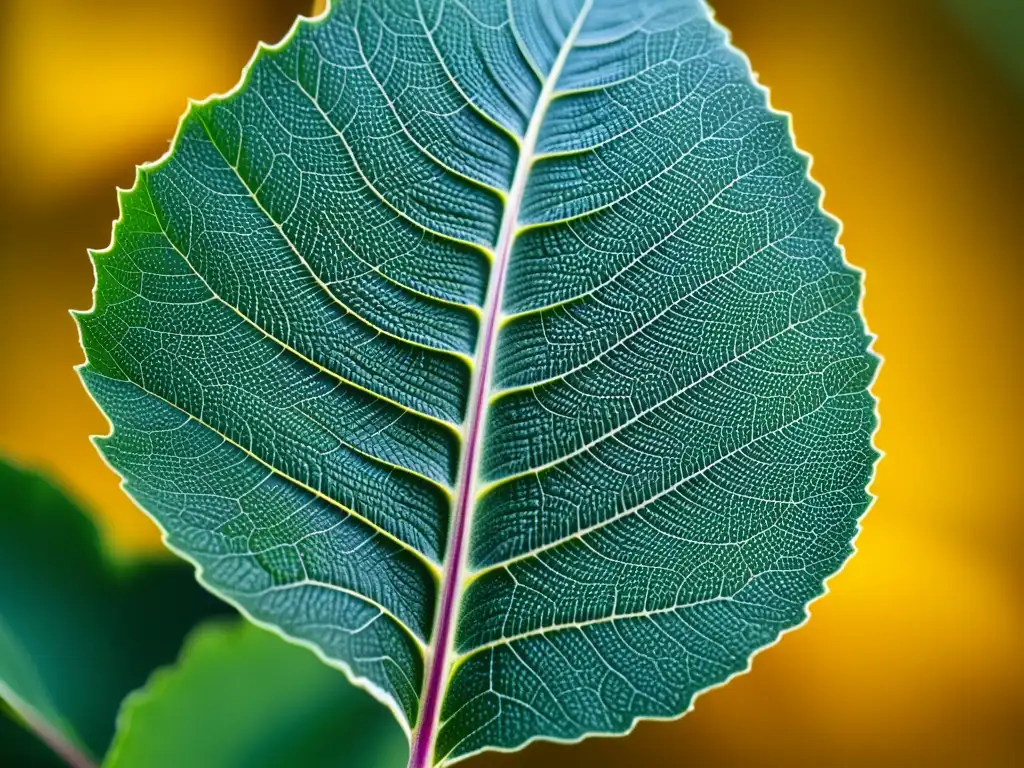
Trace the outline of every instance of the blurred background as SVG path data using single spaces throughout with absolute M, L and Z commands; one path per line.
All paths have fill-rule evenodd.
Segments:
M 756 659 L 751 673 L 700 698 L 694 712 L 676 723 L 644 723 L 625 739 L 593 739 L 580 746 L 535 745 L 516 755 L 479 757 L 472 766 L 795 765 L 1024 765 L 1024 555 L 1024 480 L 1020 471 L 1022 284 L 1021 224 L 1024 177 L 1024 0 L 716 0 L 713 5 L 772 92 L 773 106 L 793 113 L 798 144 L 814 156 L 813 174 L 827 188 L 826 208 L 843 220 L 848 260 L 867 270 L 866 316 L 886 360 L 874 392 L 881 398 L 883 459 L 873 489 L 879 497 L 858 540 L 859 555 L 830 584 L 831 596 L 815 605 L 811 622 Z M 114 186 L 131 186 L 135 165 L 163 154 L 187 99 L 231 88 L 258 40 L 277 41 L 311 0 L 0 0 L 0 454 L 48 472 L 91 511 L 114 552 L 125 557 L 160 549 L 158 531 L 120 492 L 86 437 L 108 429 L 71 370 L 83 357 L 68 309 L 90 306 L 93 275 L 85 249 L 106 247 L 117 211 Z

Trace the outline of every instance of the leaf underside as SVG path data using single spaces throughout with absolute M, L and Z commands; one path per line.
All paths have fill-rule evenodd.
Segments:
M 254 617 L 311 646 L 386 701 L 409 730 L 438 727 L 432 760 L 447 762 L 487 748 L 514 749 L 534 738 L 567 739 L 627 731 L 638 717 L 678 717 L 699 692 L 746 668 L 751 654 L 806 618 L 806 606 L 850 554 L 874 461 L 874 401 L 867 390 L 877 365 L 859 312 L 860 280 L 836 245 L 837 223 L 825 214 L 784 116 L 770 110 L 744 59 L 699 0 L 342 0 L 320 20 L 300 22 L 282 45 L 259 51 L 238 90 L 190 107 L 169 155 L 137 173 L 108 250 L 95 253 L 95 307 L 78 318 L 87 358 L 82 379 L 114 427 L 98 444 L 131 494 L 165 529 L 169 546 L 198 564 L 204 584 Z M 430 712 L 431 663 L 440 670 L 440 714 Z

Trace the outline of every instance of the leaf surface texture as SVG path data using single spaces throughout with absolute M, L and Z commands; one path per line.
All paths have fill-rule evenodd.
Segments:
M 874 402 L 867 389 L 877 365 L 859 312 L 860 276 L 845 264 L 804 155 L 795 150 L 786 117 L 770 109 L 747 64 L 698 0 L 341 0 L 323 19 L 300 23 L 282 45 L 260 51 L 237 90 L 194 106 L 183 120 L 172 153 L 137 174 L 108 250 L 96 254 L 96 304 L 79 319 L 88 361 L 81 375 L 115 428 L 100 446 L 134 498 L 165 527 L 169 545 L 199 565 L 205 583 L 255 618 L 313 646 L 388 703 L 410 731 L 430 730 L 430 759 L 444 763 L 487 748 L 517 748 L 529 740 L 626 732 L 639 717 L 678 717 L 699 692 L 746 668 L 751 654 L 806 618 L 806 606 L 850 554 L 873 465 Z

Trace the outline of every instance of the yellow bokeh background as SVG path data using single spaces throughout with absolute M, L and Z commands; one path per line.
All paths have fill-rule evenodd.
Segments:
M 936 0 L 716 0 L 718 13 L 772 91 L 773 105 L 793 113 L 798 144 L 815 157 L 813 173 L 828 191 L 826 207 L 845 222 L 842 238 L 849 260 L 867 271 L 866 314 L 885 362 L 876 386 L 883 422 L 877 443 L 886 452 L 872 490 L 880 497 L 865 521 L 856 558 L 830 583 L 831 595 L 814 606 L 811 623 L 756 658 L 752 672 L 700 698 L 694 712 L 676 723 L 643 723 L 627 739 L 593 739 L 579 746 L 535 745 L 517 755 L 481 757 L 470 764 L 482 766 L 985 766 L 1024 765 L 1024 515 L 1024 479 L 1019 475 L 1021 414 L 1022 252 L 1018 228 L 1024 217 L 1024 92 Z M 93 276 L 85 248 L 106 246 L 116 212 L 115 185 L 130 186 L 134 165 L 163 154 L 186 99 L 231 88 L 257 40 L 277 41 L 310 0 L 46 0 L 0 0 L 0 453 L 50 472 L 93 513 L 114 550 L 126 554 L 159 549 L 156 528 L 125 498 L 86 438 L 107 428 L 71 370 L 83 358 L 68 308 L 88 308 Z

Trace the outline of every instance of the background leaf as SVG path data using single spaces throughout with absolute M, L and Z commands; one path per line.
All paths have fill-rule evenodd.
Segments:
M 1019 42 L 1024 32 L 1024 4 L 1014 0 L 943 0 L 954 18 L 972 34 L 981 50 L 1001 67 L 1007 77 L 1014 82 L 1020 92 L 1024 94 L 1024 53 Z
M 0 704 L 6 717 L 0 717 L 0 754 L 28 765 L 49 766 L 66 766 L 66 761 L 53 750 L 59 750 L 73 766 L 79 765 L 86 751 L 74 730 L 57 711 L 29 655 L 6 626 L 0 621 Z
M 17 711 L 20 700 L 69 741 L 95 756 L 103 754 L 112 735 L 116 712 L 123 696 L 143 682 L 152 668 L 173 658 L 185 633 L 202 617 L 225 612 L 225 607 L 197 585 L 187 565 L 171 562 L 110 563 L 104 556 L 94 526 L 72 502 L 38 475 L 0 463 L 0 686 L 14 694 L 9 702 Z
M 248 623 L 209 623 L 196 630 L 187 640 L 176 665 L 154 673 L 145 688 L 128 697 L 119 716 L 119 732 L 104 764 L 105 768 L 283 768 L 294 766 L 317 768 L 342 765 L 393 768 L 404 767 L 408 749 L 406 738 L 386 708 L 352 686 L 341 673 L 323 665 L 312 653 Z

